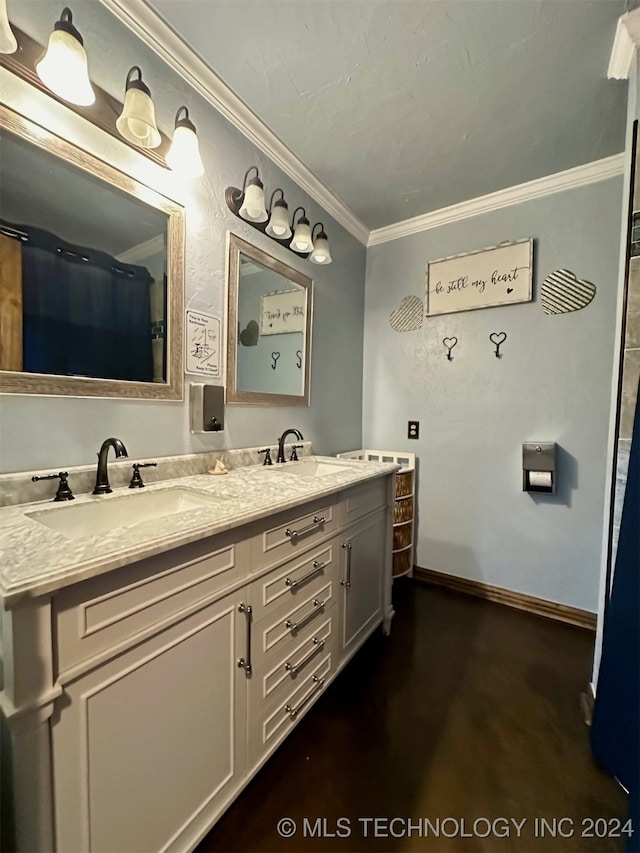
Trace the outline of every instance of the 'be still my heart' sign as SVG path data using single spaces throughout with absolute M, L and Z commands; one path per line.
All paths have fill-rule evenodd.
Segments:
M 532 297 L 532 238 L 430 262 L 427 267 L 427 316 L 437 315 L 530 301 Z

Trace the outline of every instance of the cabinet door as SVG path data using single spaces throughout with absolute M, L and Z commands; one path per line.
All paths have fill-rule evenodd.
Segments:
M 242 784 L 246 769 L 246 674 L 237 664 L 237 656 L 245 654 L 246 622 L 239 593 L 214 603 L 67 685 L 61 711 L 52 726 L 57 842 L 57 850 L 112 851 L 162 851 L 191 849 Z
M 340 576 L 340 584 L 342 591 L 342 607 L 343 653 L 351 654 L 366 638 L 382 619 L 383 607 L 383 586 L 386 561 L 386 531 L 388 518 L 386 511 L 381 511 L 354 525 L 346 531 L 342 539 L 342 566 Z

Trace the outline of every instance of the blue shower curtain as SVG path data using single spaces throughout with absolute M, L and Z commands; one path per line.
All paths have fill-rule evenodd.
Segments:
M 22 245 L 23 289 L 23 370 L 28 372 L 147 382 L 153 381 L 153 365 L 150 312 L 150 287 L 152 280 L 147 268 L 121 263 L 106 253 L 67 244 L 49 232 L 29 227 L 15 226 L 29 235 Z
M 612 589 L 604 626 L 602 652 L 591 733 L 592 748 L 597 761 L 629 790 L 629 816 L 632 821 L 634 833 L 627 843 L 627 851 L 640 852 L 640 496 L 640 392 L 639 388 L 632 440 Z

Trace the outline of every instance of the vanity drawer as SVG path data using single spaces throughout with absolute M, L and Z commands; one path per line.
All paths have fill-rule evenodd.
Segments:
M 250 550 L 248 542 L 234 542 L 237 531 L 231 532 L 180 547 L 75 585 L 60 592 L 54 599 L 54 616 L 57 639 L 57 672 L 61 673 L 83 662 L 108 651 L 114 655 L 141 638 L 137 635 L 150 633 L 185 611 L 246 577 L 248 573 Z
M 282 513 L 271 518 L 253 539 L 253 570 L 258 570 L 292 558 L 302 553 L 337 530 L 338 522 L 334 496 Z
M 259 620 L 255 619 L 252 628 L 257 656 L 254 660 L 267 659 L 276 648 L 283 651 L 279 652 L 286 655 L 299 638 L 310 636 L 314 629 L 321 621 L 335 601 L 335 581 L 324 578 L 314 584 L 312 588 L 294 602 L 288 601 L 279 606 Z
M 340 526 L 346 526 L 375 510 L 385 506 L 389 499 L 388 495 L 389 477 L 381 477 L 376 480 L 359 485 L 341 494 L 340 513 Z
M 330 653 L 325 655 L 311 667 L 296 685 L 290 687 L 278 701 L 269 706 L 262 715 L 255 718 L 249 729 L 249 767 L 253 767 L 276 747 L 300 718 L 310 709 L 322 692 L 333 670 L 333 657 Z
M 253 673 L 249 685 L 249 700 L 250 718 L 253 719 L 260 715 L 275 702 L 281 700 L 290 690 L 292 685 L 299 684 L 316 663 L 329 652 L 336 656 L 338 649 L 337 609 L 332 605 L 320 614 L 317 619 L 309 623 L 295 636 L 286 635 L 266 653 L 260 648 L 256 649 L 253 659 Z
M 294 607 L 296 603 L 321 586 L 329 579 L 336 580 L 340 547 L 334 539 L 328 542 L 311 549 L 300 559 L 291 561 L 254 581 L 252 585 L 252 601 L 255 622 L 261 619 L 263 615 L 270 613 L 280 606 Z

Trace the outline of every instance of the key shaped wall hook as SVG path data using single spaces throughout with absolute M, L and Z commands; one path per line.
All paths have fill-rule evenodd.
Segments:
M 496 347 L 495 352 L 495 356 L 498 358 L 502 357 L 499 351 L 501 345 L 507 338 L 507 332 L 500 332 L 496 333 L 494 332 L 489 335 L 490 340 Z
M 442 342 L 445 347 L 448 351 L 447 354 L 447 358 L 450 362 L 452 359 L 451 352 L 453 348 L 454 348 L 458 341 L 457 337 L 454 336 L 450 337 L 445 337 Z

